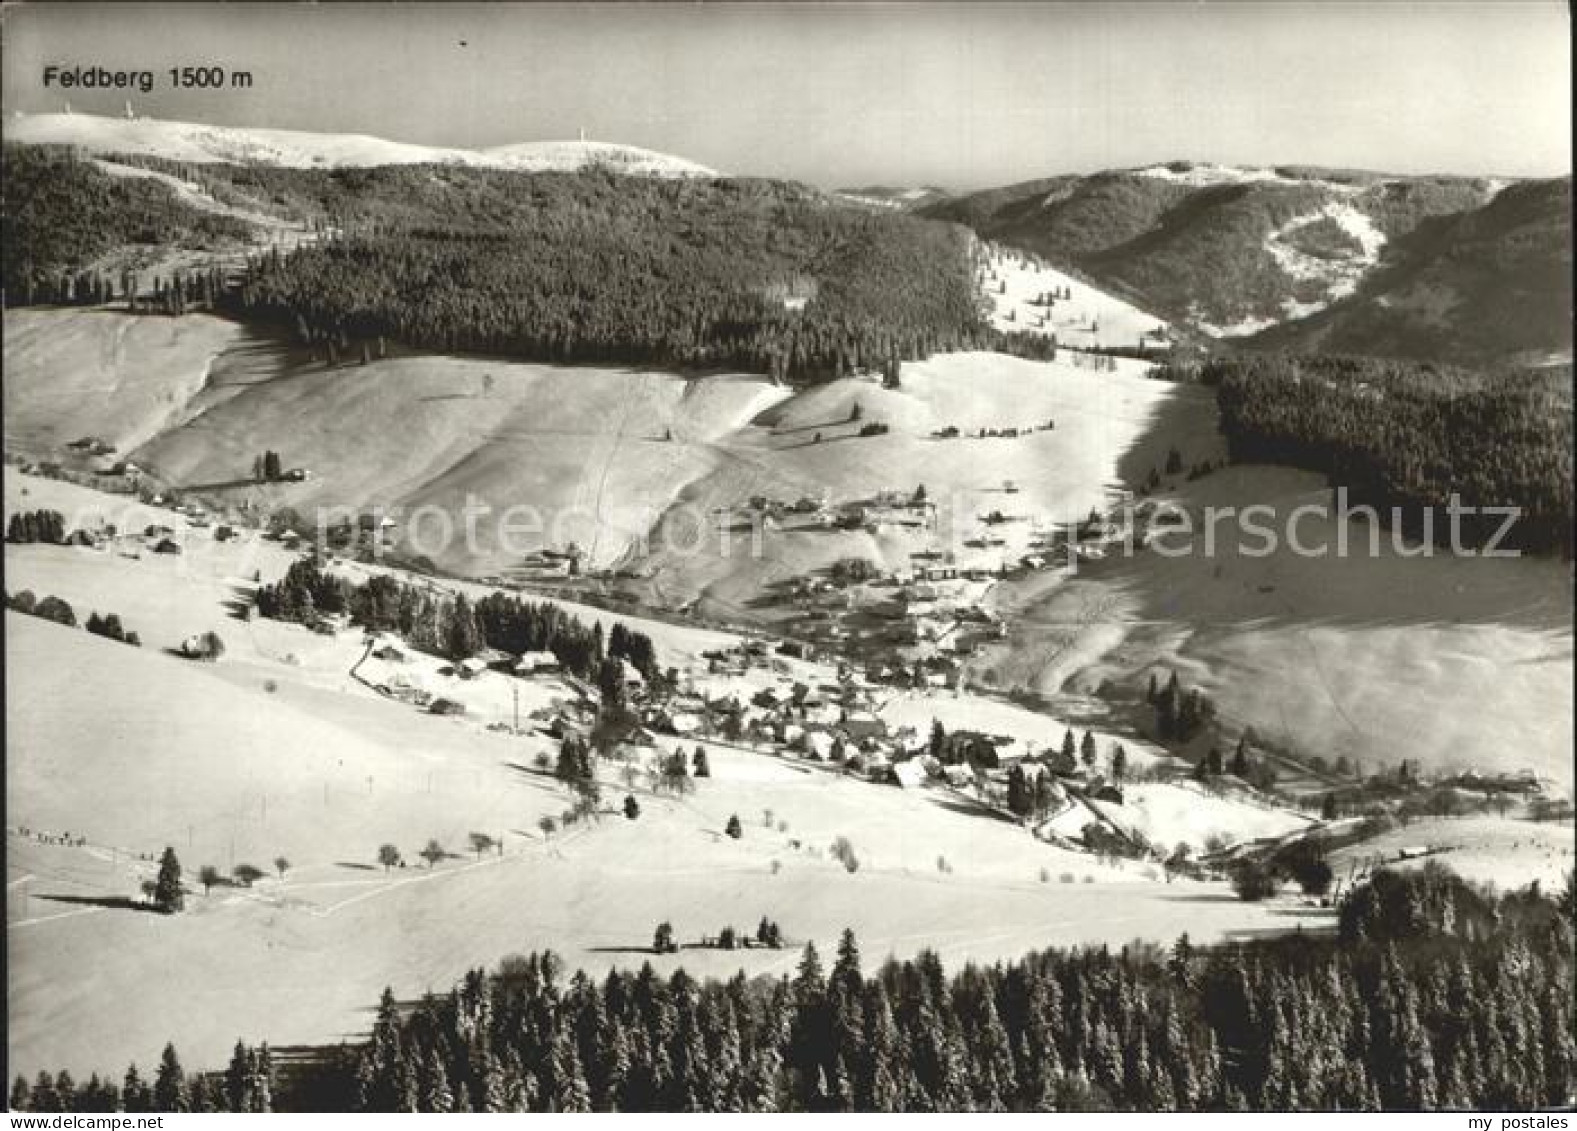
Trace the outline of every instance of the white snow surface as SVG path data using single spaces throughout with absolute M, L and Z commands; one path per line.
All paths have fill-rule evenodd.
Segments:
M 1288 298 L 1282 301 L 1278 319 L 1249 315 L 1227 326 L 1200 322 L 1200 328 L 1214 337 L 1238 337 L 1252 335 L 1282 322 L 1298 320 L 1320 312 L 1333 302 L 1352 296 L 1365 276 L 1377 266 L 1387 241 L 1370 216 L 1346 202 L 1332 201 L 1319 208 L 1296 216 L 1266 236 L 1263 246 L 1284 273 L 1296 281 L 1323 283 L 1324 293 L 1317 299 L 1304 301 Z M 1289 237 L 1306 226 L 1324 219 L 1331 219 L 1360 246 L 1357 251 L 1327 258 L 1308 254 L 1289 243 Z
M 1368 215 L 1345 203 L 1332 202 L 1313 212 L 1296 217 L 1267 237 L 1264 246 L 1284 272 L 1296 279 L 1320 281 L 1326 283 L 1326 299 L 1318 304 L 1285 303 L 1291 317 L 1301 316 L 1292 313 L 1293 308 L 1302 308 L 1310 314 L 1331 302 L 1352 295 L 1363 276 L 1377 264 L 1387 239 Z M 1333 220 L 1360 245 L 1357 253 L 1334 259 L 1311 256 L 1284 242 L 1291 233 L 1324 218 Z
M 220 163 L 257 164 L 297 168 L 330 168 L 433 163 L 534 172 L 571 171 L 598 165 L 626 174 L 665 177 L 713 177 L 717 172 L 687 160 L 635 147 L 595 141 L 536 141 L 477 150 L 416 145 L 360 134 L 337 134 L 277 129 L 222 127 L 145 118 L 119 118 L 73 113 L 15 114 L 4 120 L 6 141 L 74 146 L 95 154 L 130 154 L 159 157 L 196 164 Z
M 1029 253 L 985 242 L 978 280 L 982 295 L 989 302 L 992 325 L 1000 330 L 1055 335 L 1059 344 L 1080 350 L 1115 345 L 1135 346 L 1141 339 L 1153 345 L 1166 341 L 1168 323 L 1115 296 L 1046 263 Z M 1049 309 L 1037 304 L 1043 294 L 1065 289 L 1071 297 L 1054 302 Z
M 1185 167 L 1177 168 L 1172 164 L 1157 164 L 1130 170 L 1132 174 L 1195 187 L 1205 187 L 1229 184 L 1272 183 L 1287 185 L 1311 185 L 1346 194 L 1354 194 L 1362 190 L 1361 186 L 1332 180 L 1287 177 L 1275 169 L 1263 167 L 1233 166 L 1207 162 L 1194 163 L 1180 163 Z

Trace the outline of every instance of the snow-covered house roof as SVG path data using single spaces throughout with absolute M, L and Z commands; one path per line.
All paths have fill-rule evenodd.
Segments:
M 541 650 L 522 653 L 514 665 L 514 670 L 518 673 L 528 673 L 536 671 L 555 670 L 560 666 L 557 656 L 551 651 Z

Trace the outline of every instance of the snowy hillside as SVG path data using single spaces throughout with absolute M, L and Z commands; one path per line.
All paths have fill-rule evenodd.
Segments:
M 934 187 L 894 188 L 879 186 L 837 190 L 832 194 L 837 198 L 860 206 L 897 210 L 916 210 L 930 203 L 947 198 L 946 190 Z
M 1360 192 L 1364 185 L 1348 178 L 1338 179 L 1310 176 L 1291 176 L 1281 169 L 1262 167 L 1225 165 L 1207 162 L 1173 162 L 1132 169 L 1131 174 L 1195 188 L 1229 185 L 1260 184 L 1311 185 L 1347 194 Z
M 1167 341 L 1168 323 L 1068 273 L 1057 269 L 1032 254 L 987 243 L 978 277 L 981 291 L 991 305 L 990 319 L 995 329 L 1055 335 L 1059 343 L 1078 349 L 1096 349 L 1109 346 L 1163 345 Z
M 326 168 L 438 163 L 528 171 L 570 171 L 601 165 L 626 174 L 668 177 L 712 177 L 716 172 L 686 160 L 635 147 L 588 141 L 551 141 L 520 143 L 481 150 L 420 146 L 359 134 L 334 134 L 287 130 L 220 127 L 150 119 L 128 119 L 79 114 L 14 114 L 5 120 L 4 136 L 7 141 L 75 146 L 95 154 L 137 154 L 193 163 L 263 164 L 299 168 Z
M 1569 273 L 1563 193 L 1569 195 L 1569 182 L 1518 182 L 1482 176 L 1412 175 L 1301 165 L 1256 167 L 1179 160 L 1093 174 L 1047 177 L 921 205 L 921 216 L 965 224 L 983 239 L 1064 269 L 1176 326 L 1219 338 L 1246 338 L 1269 334 L 1315 338 L 1340 321 L 1349 350 L 1447 359 L 1456 351 L 1441 342 L 1444 311 L 1456 311 L 1477 356 L 1536 358 L 1569 353 L 1568 289 L 1556 276 Z M 1018 310 L 998 300 L 995 315 L 1030 330 L 1043 329 L 1044 309 Z M 1115 322 L 1099 321 L 1103 344 L 1131 344 L 1126 331 L 1113 338 Z M 1481 298 L 1495 298 L 1507 307 L 1491 319 Z M 1401 280 L 1408 292 L 1391 298 L 1373 292 L 1376 285 L 1393 291 Z M 1461 241 L 1457 254 L 1442 260 L 1436 248 Z M 1469 290 L 1481 300 L 1457 302 L 1455 296 Z M 1057 327 L 1060 339 L 1086 345 Z

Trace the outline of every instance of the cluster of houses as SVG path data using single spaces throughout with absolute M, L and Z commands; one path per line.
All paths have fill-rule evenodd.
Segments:
M 353 556 L 365 553 L 376 555 L 388 550 L 400 524 L 387 515 L 376 513 L 365 513 L 327 527 L 324 532 L 325 547 Z M 299 548 L 307 541 L 303 535 L 291 530 L 283 530 L 276 536 L 291 549 Z
M 882 491 L 872 498 L 851 504 L 845 511 L 856 526 L 871 532 L 879 532 L 886 528 L 894 528 L 926 531 L 936 528 L 937 509 L 935 504 L 918 491 L 912 494 L 893 491 Z
M 1068 756 L 1047 750 L 1042 756 L 1011 736 L 962 729 L 948 734 L 944 749 L 936 750 L 930 729 L 890 721 L 881 711 L 895 671 L 879 663 L 820 662 L 798 642 L 748 636 L 733 646 L 704 653 L 700 663 L 678 673 L 678 680 L 649 684 L 633 666 L 623 664 L 626 698 L 639 724 L 624 740 L 625 746 L 652 747 L 657 735 L 716 742 L 815 763 L 873 782 L 912 789 L 934 784 L 960 791 L 987 804 L 1008 808 L 1012 778 L 1034 787 L 1042 803 L 1063 808 L 1071 792 L 1120 802 L 1122 793 Z M 452 693 L 400 668 L 419 659 L 410 645 L 388 636 L 375 640 L 368 654 L 384 665 L 375 688 L 387 696 L 430 709 L 455 702 L 461 684 L 491 672 L 526 680 L 553 676 L 567 694 L 535 699 L 529 717 L 536 728 L 553 737 L 587 733 L 597 720 L 597 693 L 565 672 L 553 652 L 537 651 L 516 655 L 491 648 L 436 668 L 437 677 L 454 680 Z M 919 589 L 908 595 L 917 601 L 936 600 L 940 595 Z
M 576 544 L 572 543 L 562 550 L 544 548 L 527 553 L 509 570 L 509 575 L 483 579 L 492 583 L 505 584 L 525 580 L 540 580 L 566 578 L 578 576 L 582 571 L 584 554 Z
M 958 665 L 952 658 L 968 656 L 980 645 L 1003 638 L 1006 629 L 998 616 L 981 603 L 986 591 L 997 575 L 984 567 L 958 565 L 950 561 L 917 559 L 910 568 L 882 573 L 857 583 L 841 584 L 829 577 L 802 577 L 790 588 L 790 598 L 799 613 L 794 631 L 825 645 L 843 645 L 853 640 L 886 653 L 896 648 L 905 662 L 939 660 L 942 668 L 936 686 L 947 686 Z
M 893 725 L 881 713 L 884 671 L 801 662 L 760 638 L 706 654 L 707 670 L 682 675 L 678 686 L 641 698 L 637 708 L 643 726 L 652 732 L 761 748 L 809 762 L 830 764 L 873 782 L 915 789 L 933 781 L 968 792 L 990 804 L 1005 805 L 1014 768 L 1032 785 L 1046 774 L 1051 795 L 1059 800 L 1071 784 L 1101 799 L 1121 801 L 1121 792 L 1071 759 L 1055 753 L 1041 759 L 1009 736 L 961 730 L 950 735 L 946 763 L 931 751 L 932 735 L 909 725 Z
M 522 677 L 560 674 L 563 669 L 556 655 L 550 651 L 530 651 L 517 655 L 489 647 L 452 664 L 443 664 L 437 670 L 439 675 L 470 680 L 490 670 Z M 418 654 L 410 646 L 396 639 L 385 638 L 373 646 L 370 652 L 371 657 L 386 663 L 398 664 L 411 662 Z M 629 668 L 638 682 L 641 678 L 639 672 Z
M 937 509 L 923 494 L 884 490 L 869 498 L 836 505 L 829 503 L 825 497 L 806 496 L 790 501 L 759 495 L 751 497 L 741 510 L 747 521 L 757 522 L 766 530 L 825 529 L 866 530 L 872 532 L 895 530 L 928 531 L 936 527 Z M 736 512 L 724 507 L 718 513 L 729 519 Z

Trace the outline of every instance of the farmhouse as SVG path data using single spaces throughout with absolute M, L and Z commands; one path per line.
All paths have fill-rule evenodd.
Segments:
M 949 785 L 955 788 L 967 788 L 975 785 L 978 779 L 973 769 L 967 765 L 950 765 L 942 767 L 942 775 Z
M 558 672 L 561 666 L 557 656 L 550 650 L 523 652 L 513 664 L 513 673 L 520 676 Z
M 893 770 L 893 765 L 887 756 L 878 752 L 865 757 L 862 764 L 865 777 L 874 782 L 881 782 L 890 780 Z
M 875 501 L 860 505 L 855 513 L 858 523 L 868 528 L 883 526 L 894 526 L 919 529 L 928 529 L 935 525 L 936 513 L 935 504 L 928 501 L 898 500 L 880 497 Z
M 685 736 L 695 734 L 703 728 L 704 720 L 700 715 L 688 712 L 674 712 L 667 717 L 668 728 L 675 734 Z
M 325 540 L 329 545 L 337 547 L 371 547 L 383 545 L 385 540 L 392 535 L 398 525 L 393 519 L 375 514 L 361 514 L 353 521 L 340 523 L 324 531 Z M 281 541 L 288 541 L 291 537 L 300 538 L 292 530 L 277 535 Z
M 544 550 L 526 554 L 519 564 L 518 569 L 541 575 L 558 576 L 567 576 L 573 572 L 574 559 L 570 555 Z
M 826 760 L 830 759 L 836 741 L 833 736 L 823 731 L 805 731 L 804 736 L 804 745 L 809 756 L 818 760 Z
M 869 738 L 878 738 L 887 735 L 887 725 L 885 721 L 868 711 L 855 711 L 846 715 L 841 724 L 842 729 L 848 737 L 857 741 Z

